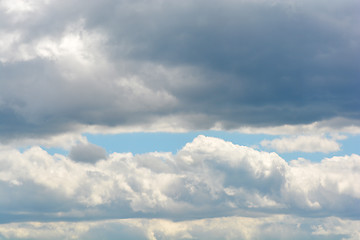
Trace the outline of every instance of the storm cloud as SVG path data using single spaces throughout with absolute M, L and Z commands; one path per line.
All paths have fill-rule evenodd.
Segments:
M 168 128 L 195 129 L 209 129 L 217 125 L 224 129 L 232 129 L 244 126 L 279 126 L 285 124 L 305 124 L 340 117 L 351 120 L 359 120 L 360 58 L 360 32 L 357 26 L 359 20 L 359 2 L 354 0 L 338 1 L 187 1 L 90 1 L 84 2 L 60 1 L 37 1 L 27 2 L 18 0 L 16 8 L 8 1 L 1 2 L 0 79 L 0 129 L 3 139 L 68 132 L 87 126 L 116 126 L 160 129 L 167 124 Z

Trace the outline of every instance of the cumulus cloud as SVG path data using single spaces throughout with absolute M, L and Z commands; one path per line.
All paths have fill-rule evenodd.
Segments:
M 235 129 L 245 126 L 255 127 L 306 124 L 338 117 L 359 121 L 359 67 L 359 31 L 356 23 L 360 20 L 356 10 L 359 4 L 357 0 L 335 1 L 296 1 L 291 3 L 284 1 L 210 1 L 187 1 L 175 2 L 153 1 L 91 1 L 74 3 L 70 1 L 18 1 L 2 1 L 0 5 L 1 36 L 0 45 L 0 131 L 3 139 L 42 136 L 74 131 L 86 126 L 95 126 L 120 129 L 146 129 L 150 126 L 152 130 L 197 129 L 209 129 L 220 125 L 222 129 Z M 174 124 L 169 123 L 168 119 L 176 119 Z
M 316 152 L 321 152 L 326 153 L 340 151 L 340 144 L 333 139 L 329 139 L 325 137 L 321 136 L 297 136 L 295 137 L 284 137 L 279 139 L 269 140 L 263 140 L 261 143 L 262 146 L 267 148 L 274 149 L 278 152 L 282 153 L 287 152 L 305 152 L 309 153 Z
M 107 159 L 103 159 L 92 164 L 87 164 L 90 160 L 82 155 L 89 146 L 85 146 L 80 152 L 81 162 L 76 162 L 65 156 L 57 154 L 50 155 L 39 147 L 33 147 L 22 153 L 9 147 L 1 149 L 0 159 L 1 165 L 0 177 L 1 205 L 1 212 L 6 215 L 9 222 L 16 219 L 36 221 L 48 219 L 68 220 L 139 217 L 161 217 L 171 219 L 186 219 L 207 217 L 250 216 L 272 213 L 308 216 L 332 216 L 357 218 L 359 214 L 360 192 L 355 183 L 360 180 L 359 166 L 360 156 L 355 155 L 325 159 L 318 163 L 312 163 L 303 159 L 295 160 L 289 164 L 275 153 L 260 152 L 248 147 L 240 146 L 215 138 L 199 136 L 174 155 L 170 153 L 151 153 L 136 155 L 129 153 L 113 153 Z

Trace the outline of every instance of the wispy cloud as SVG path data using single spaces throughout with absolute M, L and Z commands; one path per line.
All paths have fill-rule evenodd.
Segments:
M 340 151 L 341 146 L 336 140 L 332 139 L 323 136 L 309 135 L 311 136 L 301 135 L 303 136 L 289 137 L 285 137 L 272 140 L 263 140 L 261 143 L 262 146 L 267 148 L 274 149 L 278 152 L 282 153 L 287 152 L 305 152 L 309 153 L 316 152 L 321 152 L 326 153 Z

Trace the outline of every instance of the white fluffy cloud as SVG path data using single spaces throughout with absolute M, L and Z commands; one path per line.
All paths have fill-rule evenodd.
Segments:
M 2 147 L 0 157 L 1 211 L 9 216 L 7 221 L 12 221 L 16 216 L 25 219 L 59 219 L 57 220 L 96 218 L 116 218 L 143 216 L 174 218 L 187 218 L 209 216 L 223 216 L 272 212 L 309 216 L 332 215 L 343 217 L 353 217 L 359 214 L 360 192 L 355 183 L 360 181 L 360 174 L 359 170 L 360 156 L 355 155 L 325 159 L 319 163 L 312 163 L 303 159 L 295 160 L 288 164 L 275 153 L 260 152 L 248 147 L 240 146 L 215 138 L 199 136 L 189 143 L 175 155 L 168 153 L 152 153 L 137 155 L 129 153 L 113 153 L 108 158 L 92 164 L 77 162 L 58 154 L 50 155 L 39 147 L 33 147 L 22 153 L 8 147 Z M 18 212 L 27 212 L 27 214 L 18 216 Z
M 287 152 L 305 152 L 309 153 L 316 152 L 321 152 L 326 153 L 339 151 L 341 146 L 336 140 L 327 138 L 323 136 L 309 136 L 301 135 L 303 136 L 289 137 L 284 137 L 279 139 L 269 140 L 263 140 L 261 143 L 262 146 L 267 148 L 274 149 L 278 152 L 282 153 Z

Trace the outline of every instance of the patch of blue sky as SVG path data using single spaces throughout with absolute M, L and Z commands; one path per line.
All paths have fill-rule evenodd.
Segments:
M 335 154 L 340 152 L 325 153 L 317 152 L 310 153 L 304 152 L 295 151 L 297 152 L 283 153 L 277 153 L 278 155 L 287 161 L 295 160 L 301 158 L 303 158 L 309 160 L 313 162 L 319 162 L 324 159 L 326 158 L 330 158 L 335 156 L 339 156 L 342 154 Z
M 52 155 L 57 154 L 66 155 L 64 156 L 68 155 L 68 151 L 62 148 L 58 147 L 46 147 L 42 145 L 39 146 L 49 154 Z M 17 148 L 19 152 L 23 153 L 30 149 L 33 146 L 25 146 Z
M 89 142 L 105 148 L 108 153 L 119 152 L 130 152 L 134 154 L 140 154 L 150 152 L 170 152 L 175 153 L 181 149 L 185 144 L 190 142 L 199 135 L 203 135 L 223 139 L 239 145 L 246 146 L 262 151 L 274 151 L 274 150 L 263 148 L 260 144 L 261 141 L 265 139 L 270 140 L 281 137 L 280 136 L 261 134 L 244 134 L 236 132 L 218 131 L 192 131 L 194 132 L 180 133 L 168 133 L 164 132 L 150 133 L 140 132 L 136 133 L 110 134 L 85 134 Z M 334 156 L 339 156 L 355 154 L 360 154 L 360 135 L 349 135 L 347 139 L 339 140 L 342 146 L 340 151 L 328 153 L 321 153 L 317 152 L 313 153 L 298 152 L 286 153 L 277 153 L 287 161 L 300 158 L 304 158 L 316 162 L 318 162 L 325 158 L 330 158 Z
M 356 154 L 360 155 L 360 135 L 347 135 L 347 138 L 339 141 L 342 145 L 341 147 L 341 151 L 343 154 L 343 155 L 347 154 L 346 155 Z
M 116 152 L 131 152 L 135 154 L 139 154 L 149 152 L 170 152 L 175 153 L 188 143 L 193 141 L 198 135 L 202 135 L 224 139 L 225 141 L 229 141 L 235 144 L 257 148 L 259 148 L 259 142 L 265 138 L 273 140 L 274 136 L 259 134 L 253 135 L 237 133 L 238 132 L 214 131 L 192 131 L 194 132 L 180 133 L 168 133 L 164 132 L 152 133 L 146 133 L 142 132 L 136 133 L 128 133 L 111 135 L 93 134 L 85 134 L 89 142 L 104 147 L 109 153 Z
M 270 140 L 281 137 L 280 136 L 261 134 L 244 134 L 236 132 L 218 131 L 192 131 L 194 132 L 180 133 L 168 133 L 164 132 L 150 133 L 141 132 L 135 133 L 111 134 L 85 134 L 89 142 L 105 148 L 108 153 L 119 152 L 130 152 L 134 154 L 140 154 L 150 152 L 170 152 L 175 153 L 199 135 L 202 135 L 219 138 L 233 143 L 239 145 L 251 147 L 258 150 L 271 152 L 276 150 L 263 148 L 260 144 L 260 142 L 265 139 Z M 321 153 L 317 152 L 313 153 L 300 152 L 282 153 L 276 153 L 287 161 L 288 161 L 300 158 L 304 158 L 314 162 L 318 162 L 325 158 L 330 158 L 334 156 L 341 156 L 355 154 L 360 154 L 360 135 L 349 135 L 346 139 L 337 141 L 341 144 L 341 150 L 336 152 L 326 153 Z M 68 155 L 68 151 L 61 148 L 51 148 L 41 147 L 52 155 L 57 154 Z M 22 152 L 29 148 L 23 148 L 19 150 Z
M 68 151 L 62 148 L 56 148 L 52 147 L 50 148 L 42 146 L 41 145 L 42 149 L 45 149 L 43 150 L 47 151 L 47 153 L 51 155 L 57 154 L 66 155 L 64 156 L 68 155 Z

